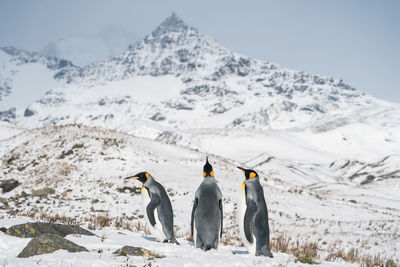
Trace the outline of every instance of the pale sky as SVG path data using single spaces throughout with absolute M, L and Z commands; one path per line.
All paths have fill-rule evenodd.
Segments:
M 400 102 L 400 87 L 398 81 L 400 74 L 400 1 L 344 0 L 321 1 L 317 0 L 275 1 L 207 1 L 157 1 L 151 0 L 143 1 L 71 0 L 67 1 L 49 0 L 0 0 L 0 46 L 13 46 L 37 52 L 50 42 L 66 36 L 97 33 L 103 29 L 111 26 L 123 29 L 141 38 L 150 33 L 154 28 L 174 11 L 189 25 L 197 28 L 203 33 L 211 36 L 224 46 L 242 54 L 255 58 L 276 63 L 288 68 L 329 75 L 341 79 L 358 89 L 374 96 L 396 102 Z

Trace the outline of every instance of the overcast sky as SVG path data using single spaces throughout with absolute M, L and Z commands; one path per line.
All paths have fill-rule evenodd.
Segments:
M 292 69 L 324 74 L 339 78 L 361 90 L 375 96 L 400 103 L 400 87 L 398 81 L 400 74 L 400 1 L 339 0 L 323 1 L 315 0 L 277 1 L 204 1 L 141 1 L 71 0 L 67 1 L 47 0 L 0 0 L 0 46 L 10 45 L 30 50 L 38 51 L 51 41 L 71 35 L 93 34 L 111 26 L 129 32 L 141 38 L 150 33 L 154 28 L 174 11 L 188 24 L 211 36 L 224 46 L 242 54 L 255 58 L 276 63 Z

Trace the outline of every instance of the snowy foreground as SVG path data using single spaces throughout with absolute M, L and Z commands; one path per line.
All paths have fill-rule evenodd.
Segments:
M 252 256 L 248 254 L 244 247 L 240 247 L 220 245 L 218 249 L 205 252 L 199 249 L 194 248 L 193 243 L 179 237 L 180 246 L 160 243 L 156 241 L 152 237 L 137 233 L 125 230 L 118 230 L 111 227 L 93 232 L 99 237 L 91 236 L 67 236 L 68 240 L 88 248 L 91 252 L 70 253 L 60 250 L 52 254 L 41 255 L 23 259 L 15 258 L 18 254 L 29 241 L 29 239 L 23 239 L 16 237 L 11 237 L 1 233 L 0 236 L 0 257 L 2 266 L 34 266 L 38 265 L 43 266 L 129 266 L 133 265 L 140 266 L 302 266 L 307 264 L 294 263 L 294 257 L 290 255 L 282 253 L 275 253 L 274 258 L 258 257 Z M 158 258 L 134 256 L 116 256 L 111 253 L 122 247 L 122 245 L 129 245 L 143 247 L 154 252 L 163 258 Z M 10 225 L 27 221 L 22 218 L 14 219 L 1 219 L 1 225 Z M 342 266 L 344 263 L 336 263 L 322 262 L 322 266 Z M 355 265 L 346 264 L 350 267 Z
M 399 228 L 400 208 L 398 196 L 399 184 L 392 179 L 383 179 L 361 186 L 357 183 L 334 179 L 339 176 L 335 164 L 342 166 L 341 162 L 330 164 L 306 164 L 291 158 L 283 160 L 278 157 L 269 159 L 262 155 L 248 162 L 232 160 L 221 156 L 208 154 L 215 171 L 215 176 L 223 194 L 224 208 L 224 233 L 218 250 L 206 252 L 194 248 L 192 243 L 188 241 L 190 230 L 190 213 L 195 191 L 202 180 L 202 170 L 206 154 L 189 148 L 136 137 L 108 129 L 75 125 L 49 127 L 26 130 L 3 123 L 3 136 L 0 145 L 2 175 L 1 179 L 18 179 L 22 184 L 10 192 L 1 194 L 3 201 L 0 211 L 0 227 L 6 227 L 34 220 L 54 220 L 60 222 L 75 223 L 92 230 L 99 237 L 67 236 L 69 240 L 87 248 L 91 252 L 71 253 L 64 251 L 23 259 L 15 258 L 30 240 L 8 236 L 0 231 L 0 264 L 7 266 L 127 266 L 131 265 L 174 266 L 302 266 L 293 250 L 283 253 L 286 247 L 278 242 L 288 242 L 289 247 L 315 247 L 316 255 L 312 256 L 313 262 L 328 266 L 352 265 L 341 259 L 353 249 L 358 256 L 377 256 L 382 259 L 391 259 L 396 263 L 400 257 L 400 245 Z M 236 218 L 236 207 L 237 193 L 244 178 L 242 173 L 236 169 L 237 165 L 255 167 L 260 176 L 269 211 L 273 259 L 250 256 L 240 242 Z M 171 199 L 174 212 L 176 237 L 182 246 L 158 243 L 145 230 L 145 222 L 141 208 L 140 183 L 136 181 L 123 181 L 124 177 L 145 170 L 152 174 L 166 189 Z M 164 257 L 156 258 L 115 256 L 111 253 L 125 245 L 138 246 L 148 249 Z M 381 166 L 376 164 L 369 170 L 384 174 L 385 168 L 396 166 L 394 157 Z M 45 187 L 53 188 L 55 192 L 41 198 L 31 195 L 33 191 Z M 297 182 L 294 177 L 299 181 L 308 177 L 321 180 Z

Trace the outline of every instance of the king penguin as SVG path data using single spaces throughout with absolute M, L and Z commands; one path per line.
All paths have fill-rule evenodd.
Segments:
M 270 250 L 269 241 L 269 229 L 267 205 L 265 201 L 263 189 L 260 183 L 258 175 L 254 170 L 246 169 L 238 167 L 244 174 L 246 179 L 242 184 L 238 202 L 238 210 L 237 217 L 242 240 L 247 249 L 250 254 L 258 256 L 262 255 L 273 258 L 273 256 Z
M 143 209 L 148 227 L 152 235 L 159 241 L 166 243 L 172 243 L 179 244 L 174 236 L 173 227 L 173 212 L 170 200 L 163 186 L 159 183 L 147 172 L 142 172 L 124 179 L 136 179 L 142 182 L 142 186 L 141 193 L 142 197 Z
M 212 166 L 208 161 L 208 156 L 203 169 L 203 180 L 196 192 L 191 216 L 191 231 L 195 244 L 196 248 L 200 248 L 205 251 L 209 250 L 212 248 L 217 249 L 220 237 L 222 236 L 223 218 L 222 194 L 215 180 Z

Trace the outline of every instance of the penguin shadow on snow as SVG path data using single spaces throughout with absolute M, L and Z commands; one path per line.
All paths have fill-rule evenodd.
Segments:
M 235 255 L 247 255 L 250 253 L 248 251 L 240 250 L 232 250 L 232 253 Z
M 147 241 L 157 242 L 157 239 L 154 237 L 146 236 L 142 235 L 141 237 L 144 239 L 149 240 Z

